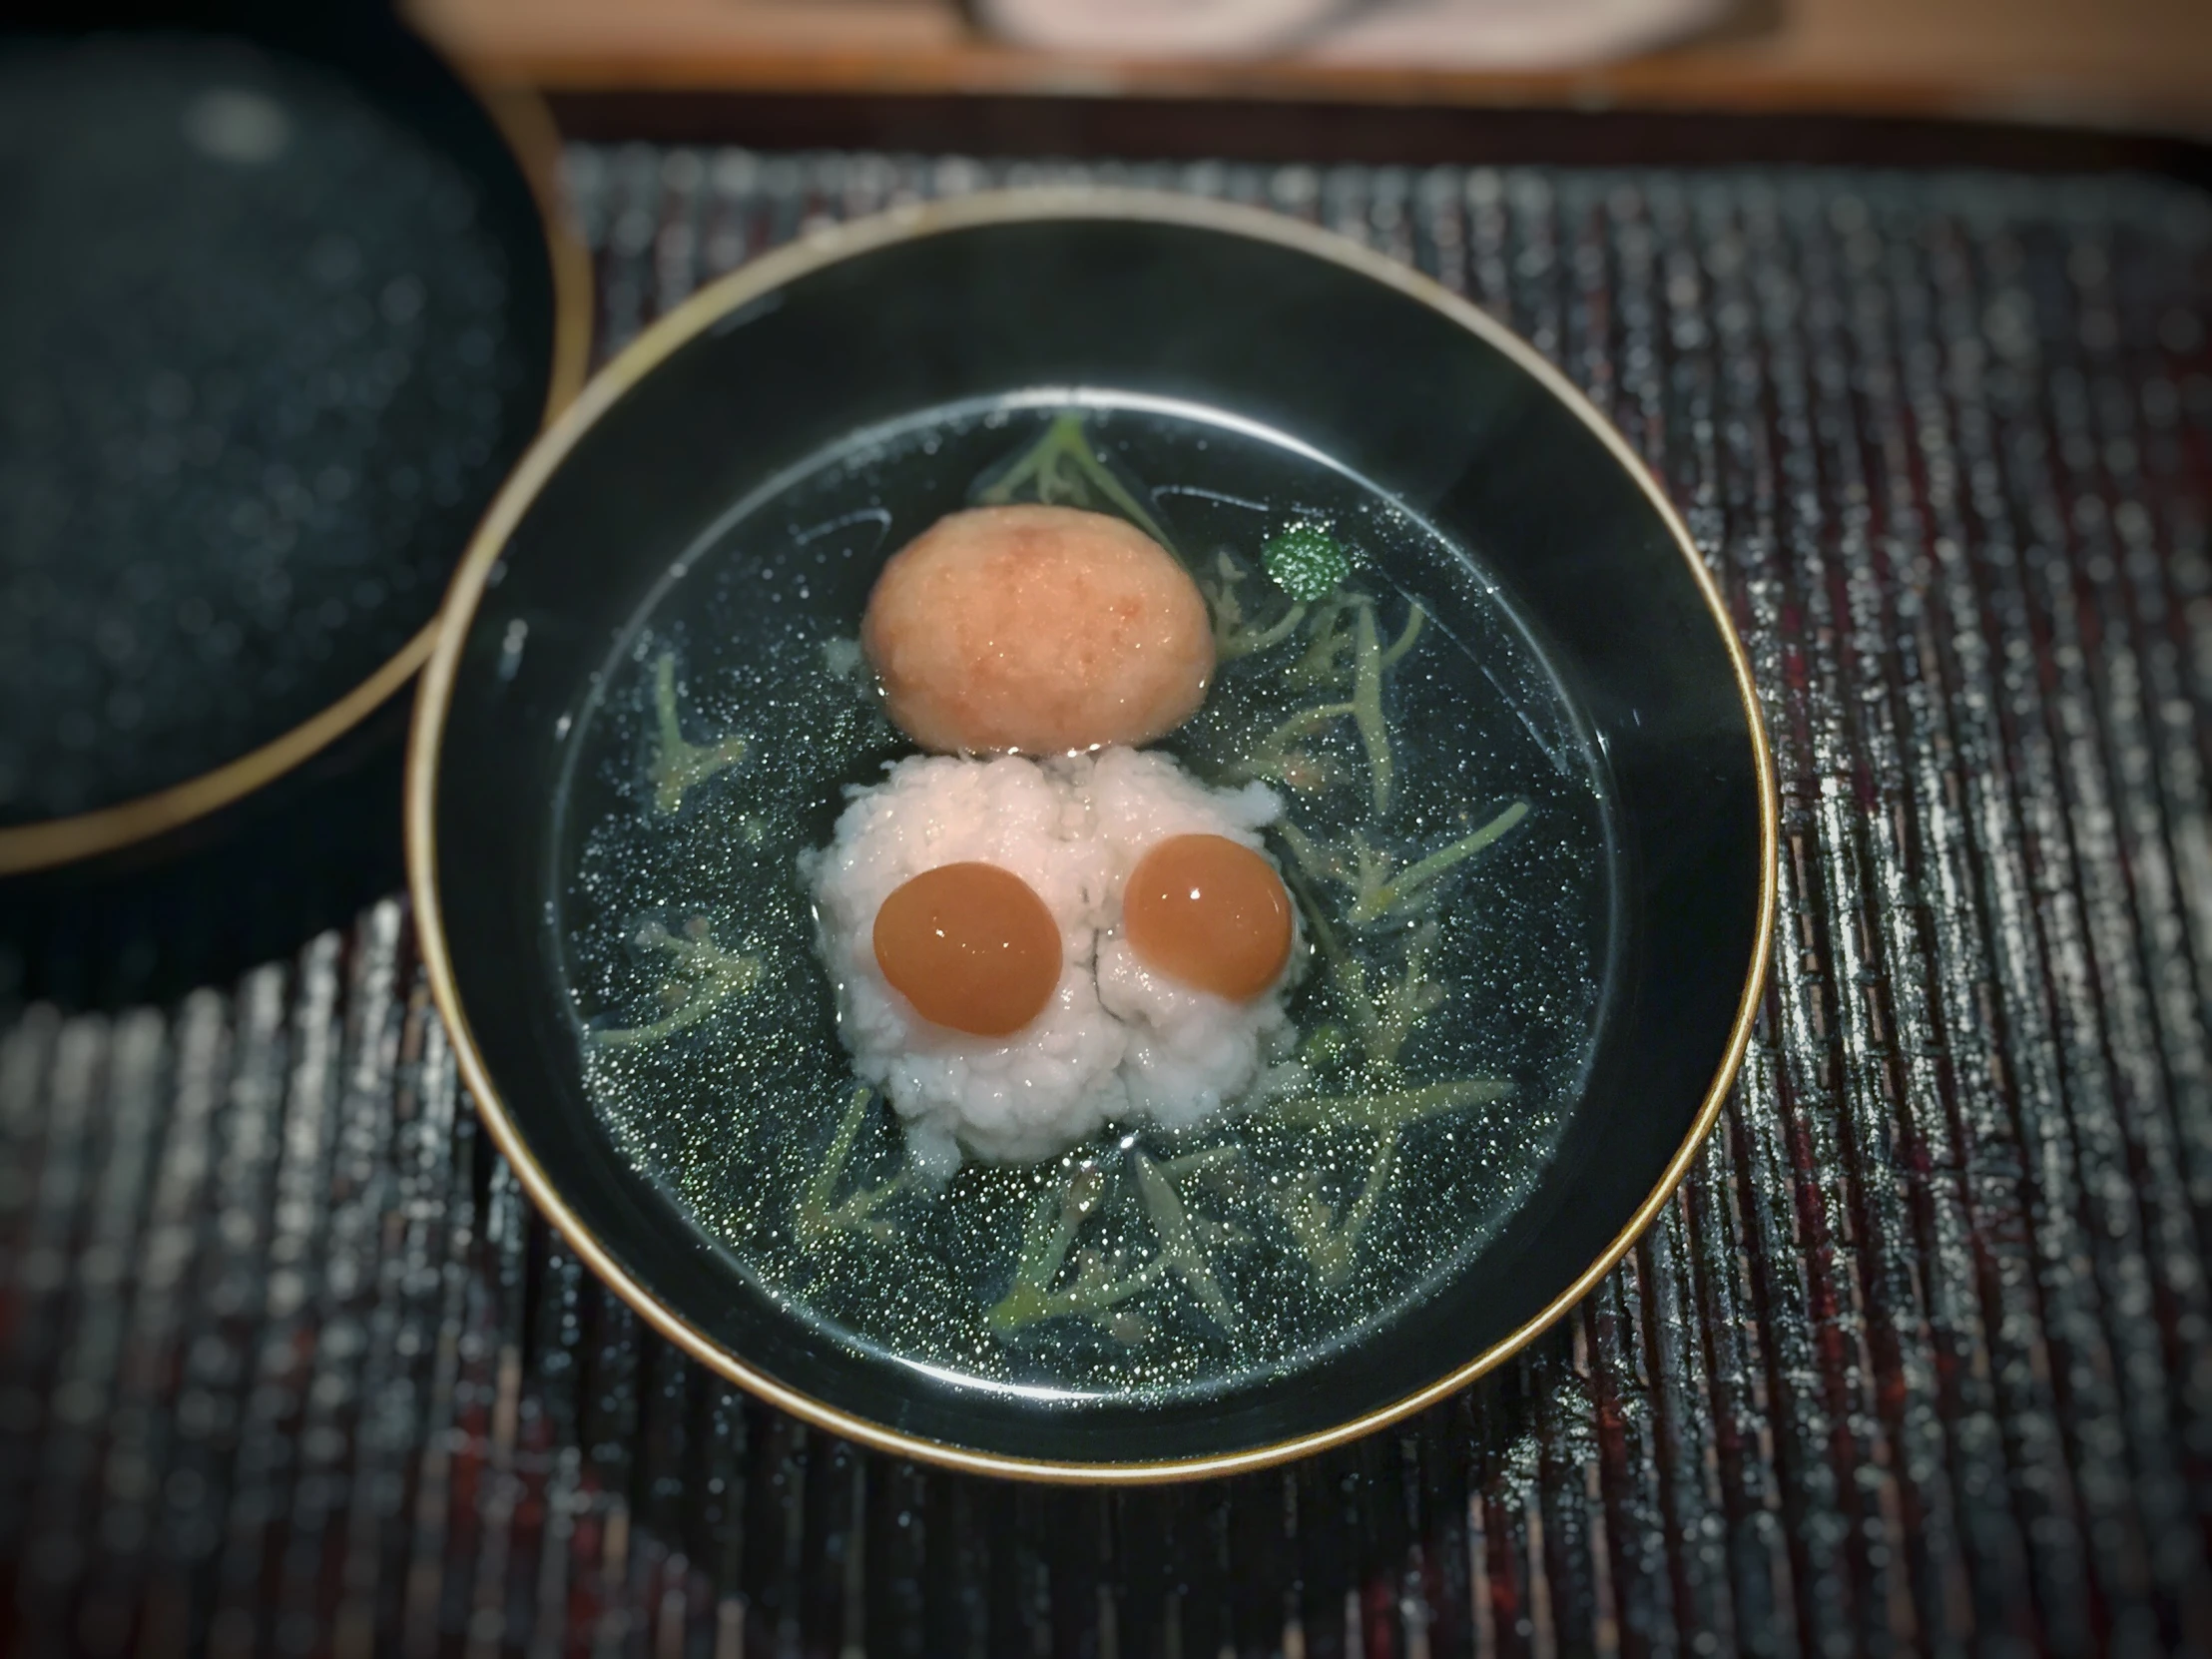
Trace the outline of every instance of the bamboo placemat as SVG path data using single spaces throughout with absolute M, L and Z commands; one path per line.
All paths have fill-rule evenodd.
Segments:
M 1757 1039 L 1720 1130 L 1663 1220 L 1585 1305 L 1488 1384 L 1346 1452 L 1222 1484 L 1116 1494 L 1003 1487 L 857 1452 L 747 1400 L 649 1336 L 537 1223 L 470 1119 L 395 898 L 273 964 L 164 1008 L 78 1016 L 33 1004 L 0 1025 L 0 1557 L 24 1652 L 1266 1655 L 2212 1652 L 2212 199 L 2154 179 L 1740 170 L 1715 173 L 997 165 L 869 155 L 769 156 L 635 147 L 572 150 L 569 184 L 600 265 L 605 349 L 717 272 L 821 219 L 1011 178 L 1099 178 L 1224 194 L 1324 221 L 1429 270 L 1511 321 L 1584 386 L 1664 473 L 1727 592 L 1763 687 L 1784 792 L 1783 935 Z

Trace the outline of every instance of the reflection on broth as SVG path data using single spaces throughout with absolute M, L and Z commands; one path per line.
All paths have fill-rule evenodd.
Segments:
M 1085 1393 L 1183 1391 L 1307 1363 L 1413 1300 L 1496 1234 L 1542 1170 L 1583 1081 L 1603 1000 L 1612 890 L 1599 763 L 1540 656 L 1468 557 L 1377 491 L 1285 442 L 1194 409 L 1131 399 L 961 405 L 863 434 L 786 474 L 719 524 L 639 612 L 571 741 L 554 908 L 591 1090 L 614 1139 L 758 1283 L 840 1340 L 951 1376 Z M 1154 746 L 1064 759 L 912 757 L 858 645 L 863 607 L 884 559 L 950 512 L 1023 503 L 1112 515 L 1169 550 L 1202 594 L 1217 667 L 1201 708 Z M 927 909 L 999 887 L 995 877 L 948 877 L 902 899 L 900 950 L 994 949 L 999 916 L 1020 919 L 1027 961 L 1057 935 L 1060 980 L 1027 1026 L 936 1026 L 884 979 L 870 927 L 886 899 L 931 866 L 992 866 L 1041 907 L 999 893 L 987 915 Z M 1130 876 L 1150 852 L 1175 880 L 1122 913 Z M 1234 930 L 1267 928 L 1269 888 L 1287 895 L 1296 942 Z

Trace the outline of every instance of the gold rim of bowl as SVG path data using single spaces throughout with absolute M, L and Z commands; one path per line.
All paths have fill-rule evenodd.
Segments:
M 655 1330 L 715 1373 L 815 1426 L 882 1451 L 976 1474 L 1058 1483 L 1156 1483 L 1245 1472 L 1304 1456 L 1369 1434 L 1442 1399 L 1502 1364 L 1586 1296 L 1657 1216 L 1685 1176 L 1717 1118 L 1748 1045 L 1769 964 L 1778 898 L 1778 801 L 1772 760 L 1747 658 L 1718 586 L 1656 478 L 1602 414 L 1560 372 L 1506 327 L 1430 278 L 1335 234 L 1253 208 L 1145 190 L 1044 189 L 992 192 L 906 207 L 823 231 L 760 258 L 704 288 L 667 313 L 603 368 L 525 456 L 488 514 L 453 579 L 417 697 L 406 768 L 405 832 L 407 865 L 420 951 L 464 1081 L 482 1120 L 534 1203 L 572 1249 Z M 1009 1456 L 910 1435 L 822 1402 L 779 1382 L 715 1342 L 635 1280 L 565 1202 L 510 1115 L 474 1040 L 454 978 L 439 903 L 435 827 L 439 746 L 463 646 L 489 577 L 540 490 L 587 431 L 633 386 L 716 319 L 812 272 L 858 254 L 947 232 L 1011 221 L 1119 219 L 1206 228 L 1286 247 L 1370 276 L 1437 310 L 1511 358 L 1579 416 L 1639 484 L 1671 532 L 1730 655 L 1753 754 L 1760 805 L 1760 903 L 1755 942 L 1725 1053 L 1687 1135 L 1625 1227 L 1538 1315 L 1468 1360 L 1388 1404 L 1321 1430 L 1220 1453 L 1161 1461 L 1076 1462 Z
M 231 806 L 328 749 L 395 695 L 428 659 L 438 626 L 435 614 L 403 646 L 344 696 L 259 748 L 163 790 L 82 814 L 0 829 L 0 877 L 28 873 L 76 862 L 146 841 Z M 550 372 L 540 431 L 573 401 L 585 381 L 593 324 L 590 255 L 569 227 L 559 188 L 560 136 L 546 105 L 534 92 L 516 88 L 490 89 L 447 62 L 447 66 L 492 121 L 525 175 L 544 240 L 554 293 Z

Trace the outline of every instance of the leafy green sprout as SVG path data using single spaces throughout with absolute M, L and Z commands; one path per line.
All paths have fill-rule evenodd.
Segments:
M 1297 789 L 1311 760 L 1297 747 L 1321 735 L 1347 717 L 1356 725 L 1369 768 L 1375 813 L 1378 819 L 1388 814 L 1394 786 L 1395 765 L 1382 700 L 1384 674 L 1411 650 L 1425 622 L 1425 613 L 1417 603 L 1410 605 L 1404 627 L 1395 641 L 1385 648 L 1380 641 L 1374 600 L 1360 594 L 1348 600 L 1354 661 L 1351 695 L 1347 700 L 1310 706 L 1295 713 L 1254 746 L 1251 758 L 1229 769 L 1230 775 L 1250 779 L 1274 779 Z
M 896 1226 L 877 1212 L 914 1183 L 910 1164 L 889 1181 L 855 1190 L 839 1201 L 836 1195 L 871 1103 L 872 1090 L 860 1084 L 848 1098 L 845 1111 L 821 1166 L 808 1181 L 795 1216 L 794 1233 L 801 1248 L 812 1253 L 836 1240 L 857 1237 L 884 1244 L 896 1236 Z
M 1334 1020 L 1321 1023 L 1308 1032 L 1298 1052 L 1308 1066 L 1328 1068 L 1342 1064 L 1351 1053 L 1350 1038 L 1342 1025 Z
M 1139 1262 L 1075 1251 L 1073 1278 L 1059 1284 L 1078 1235 L 1103 1202 L 1108 1178 L 1099 1165 L 1086 1162 L 1063 1190 L 1043 1195 L 1033 1210 L 1009 1292 L 986 1315 L 991 1328 L 1005 1335 L 1053 1317 L 1083 1317 L 1127 1341 L 1148 1333 L 1149 1325 L 1131 1319 L 1123 1306 L 1173 1274 L 1222 1330 L 1234 1334 L 1238 1319 L 1212 1270 L 1213 1249 L 1247 1241 L 1233 1226 L 1191 1213 L 1176 1184 L 1188 1176 L 1222 1172 L 1242 1159 L 1240 1149 L 1225 1145 L 1175 1159 L 1154 1160 L 1141 1150 L 1131 1152 L 1131 1167 L 1156 1238 L 1155 1252 Z M 1325 1286 L 1340 1286 L 1353 1275 L 1362 1241 L 1394 1174 L 1402 1131 L 1423 1120 L 1510 1097 L 1512 1084 L 1502 1079 L 1476 1078 L 1349 1095 L 1292 1097 L 1279 1107 L 1278 1122 L 1297 1131 L 1353 1130 L 1378 1136 L 1360 1191 L 1339 1215 L 1323 1197 L 1320 1171 L 1302 1170 L 1273 1202 L 1295 1242 Z
M 1276 1201 L 1277 1209 L 1302 1254 L 1314 1268 L 1323 1286 L 1340 1286 L 1351 1278 L 1357 1263 L 1357 1253 L 1384 1189 L 1395 1172 L 1395 1134 L 1386 1135 L 1372 1162 L 1366 1181 L 1341 1221 L 1321 1193 L 1321 1173 L 1310 1169 L 1299 1172 Z
M 1180 1279 L 1202 1307 L 1225 1332 L 1235 1333 L 1238 1318 L 1211 1269 L 1212 1248 L 1242 1242 L 1244 1236 L 1228 1224 L 1191 1214 L 1175 1184 L 1179 1177 L 1204 1173 L 1241 1156 L 1234 1148 L 1215 1148 L 1181 1159 L 1156 1162 L 1140 1149 L 1130 1154 L 1138 1192 L 1154 1231 L 1157 1245 L 1152 1256 L 1132 1265 L 1088 1251 L 1076 1253 L 1073 1279 L 1058 1285 L 1078 1233 L 1104 1200 L 1107 1176 L 1096 1164 L 1085 1164 L 1057 1198 L 1047 1193 L 1033 1210 L 1009 1292 L 985 1316 L 991 1328 L 1004 1334 L 1056 1316 L 1087 1318 L 1125 1339 L 1136 1333 L 1128 1321 L 1115 1318 L 1120 1306 L 1172 1275 Z
M 1293 635 L 1307 615 L 1307 605 L 1294 602 L 1276 621 L 1261 628 L 1247 625 L 1238 588 L 1246 579 L 1246 571 L 1227 549 L 1217 550 L 1215 577 L 1200 584 L 1211 609 L 1217 659 L 1228 661 L 1273 647 Z
M 1330 880 L 1349 889 L 1353 901 L 1347 915 L 1349 925 L 1362 926 L 1416 911 L 1432 900 L 1437 882 L 1452 869 L 1489 847 L 1528 816 L 1529 803 L 1516 800 L 1470 833 L 1399 869 L 1390 853 L 1376 848 L 1357 830 L 1349 837 L 1348 852 L 1325 847 L 1291 822 L 1281 825 L 1281 834 L 1301 869 L 1311 878 Z
M 1199 1236 L 1203 1228 L 1208 1242 L 1233 1243 L 1235 1233 L 1223 1224 L 1193 1218 L 1185 1207 L 1175 1185 L 1142 1150 L 1132 1153 L 1139 1190 L 1159 1237 L 1161 1255 L 1224 1332 L 1235 1332 L 1236 1316 L 1210 1269 L 1210 1253 Z
M 733 735 L 710 745 L 695 745 L 684 738 L 680 725 L 674 653 L 664 652 L 657 661 L 655 673 L 656 751 L 648 774 L 653 785 L 655 810 L 664 817 L 678 813 L 687 792 L 741 762 L 749 750 L 745 738 Z
M 1340 1219 L 1321 1195 L 1321 1173 L 1311 1169 L 1300 1172 L 1275 1202 L 1279 1215 L 1326 1287 L 1347 1282 L 1356 1268 L 1358 1248 L 1396 1169 L 1397 1149 L 1401 1130 L 1425 1118 L 1506 1098 L 1513 1090 L 1508 1080 L 1478 1078 L 1339 1098 L 1305 1097 L 1288 1101 L 1280 1119 L 1287 1127 L 1313 1129 L 1349 1125 L 1380 1134 L 1361 1189 Z
M 1056 416 L 1036 443 L 975 498 L 982 505 L 1008 505 L 1023 501 L 1096 510 L 1101 501 L 1165 547 L 1172 545 L 1164 528 L 1091 447 L 1082 415 L 1071 411 Z
M 1510 1097 L 1514 1087 L 1509 1079 L 1472 1078 L 1448 1080 L 1431 1084 L 1333 1096 L 1308 1095 L 1287 1098 L 1279 1104 L 1277 1122 L 1293 1130 L 1354 1129 L 1390 1136 L 1429 1118 L 1477 1105 L 1492 1104 Z
M 1447 987 L 1427 975 L 1425 958 L 1437 935 L 1434 921 L 1424 920 L 1407 930 L 1405 965 L 1399 978 L 1385 981 L 1380 992 L 1371 991 L 1369 966 L 1349 951 L 1319 905 L 1304 873 L 1295 868 L 1285 872 L 1353 1027 L 1368 1069 L 1385 1075 L 1394 1071 L 1400 1051 L 1420 1022 L 1444 1003 Z
M 1348 661 L 1353 652 L 1355 640 L 1351 622 L 1361 596 L 1335 594 L 1313 607 L 1306 648 L 1284 673 L 1285 683 L 1294 693 L 1348 684 L 1353 677 Z
M 663 1018 L 643 1026 L 597 1030 L 591 1034 L 599 1044 L 612 1047 L 633 1046 L 654 1042 L 701 1022 L 729 1000 L 750 991 L 760 980 L 764 967 L 758 955 L 729 951 L 713 942 L 709 918 L 702 914 L 691 917 L 681 934 L 672 934 L 660 923 L 648 923 L 635 935 L 640 944 L 657 947 L 674 958 L 674 973 L 661 985 L 662 1004 L 670 1010 Z
M 1078 1258 L 1073 1283 L 1055 1288 L 1079 1232 L 1105 1198 L 1106 1174 L 1097 1164 L 1085 1164 L 1060 1194 L 1043 1194 L 1034 1208 L 1018 1254 L 1013 1284 L 1004 1298 L 986 1313 L 990 1328 L 1005 1334 L 1048 1318 L 1074 1316 L 1104 1324 L 1117 1308 L 1166 1276 L 1167 1264 L 1158 1255 L 1124 1272 L 1118 1257 L 1111 1261 L 1087 1251 Z

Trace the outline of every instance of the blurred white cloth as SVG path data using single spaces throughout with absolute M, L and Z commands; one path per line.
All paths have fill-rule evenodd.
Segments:
M 1043 48 L 1122 57 L 1288 56 L 1320 62 L 1381 68 L 1507 69 L 1565 68 L 1625 55 L 1709 26 L 1727 13 L 1731 0 L 975 0 L 982 24 L 1011 40 Z

